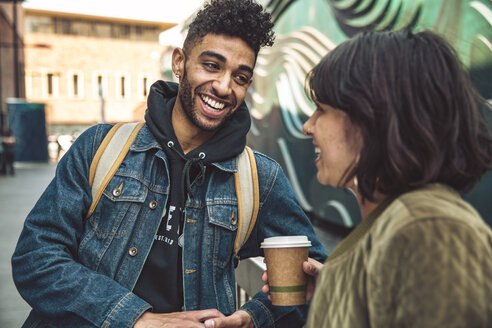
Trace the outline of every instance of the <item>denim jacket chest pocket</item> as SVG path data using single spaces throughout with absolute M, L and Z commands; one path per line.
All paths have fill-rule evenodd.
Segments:
M 237 200 L 221 199 L 216 199 L 212 201 L 207 201 L 207 213 L 208 217 L 207 236 L 208 259 L 215 265 L 224 268 L 230 263 L 238 225 Z
M 108 184 L 104 191 L 93 215 L 89 218 L 89 222 L 99 238 L 103 238 L 114 237 L 119 238 L 124 237 L 126 233 L 132 231 L 132 224 L 135 220 L 141 207 L 146 198 L 148 190 L 144 183 L 132 176 L 115 175 Z
M 97 271 L 98 266 L 110 245 L 118 240 L 119 245 L 124 246 L 129 238 L 138 219 L 144 215 L 143 211 L 150 206 L 142 206 L 146 199 L 148 192 L 147 186 L 138 177 L 117 172 L 110 181 L 104 191 L 92 216 L 87 219 L 84 226 L 84 232 L 81 238 L 79 250 L 79 256 L 81 262 Z

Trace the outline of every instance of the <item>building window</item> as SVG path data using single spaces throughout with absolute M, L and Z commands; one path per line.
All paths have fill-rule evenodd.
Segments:
M 120 87 L 121 93 L 121 98 L 125 98 L 125 78 L 123 75 L 120 79 L 120 83 L 121 83 Z
M 78 81 L 78 76 L 79 75 L 75 74 L 73 76 L 73 94 L 76 98 L 77 97 L 79 96 Z
M 145 98 L 147 95 L 147 87 L 148 81 L 147 77 L 144 77 L 142 81 L 143 85 L 143 89 L 142 87 L 143 92 L 142 94 Z
M 48 73 L 47 76 L 47 92 L 48 96 L 53 96 L 53 91 L 54 89 L 53 84 L 53 80 L 54 74 L 52 73 Z
M 101 97 L 106 98 L 108 94 L 108 83 L 107 74 L 103 72 L 94 72 L 93 75 L 93 97 L 96 99 L 100 99 Z
M 59 74 L 55 72 L 49 71 L 44 74 L 44 78 L 43 89 L 44 98 L 53 98 L 58 97 L 59 93 Z
M 55 28 L 55 33 L 58 34 L 72 34 L 71 21 L 71 20 L 64 18 L 60 18 L 54 17 L 53 20 L 53 24 Z
M 69 71 L 68 78 L 69 85 L 68 86 L 69 93 L 70 97 L 75 98 L 83 98 L 84 96 L 84 84 L 83 73 L 79 71 Z
M 151 78 L 149 74 L 141 74 L 139 75 L 138 92 L 138 96 L 139 100 L 144 101 L 146 100 L 149 92 Z
M 61 22 L 62 33 L 65 34 L 71 34 L 71 21 L 63 19 Z
M 115 80 L 116 86 L 116 98 L 119 99 L 126 99 L 130 98 L 130 79 L 128 75 L 129 74 L 119 73 L 121 74 L 116 74 L 116 82 Z
M 122 28 L 122 32 L 123 36 L 127 38 L 129 37 L 131 33 L 131 29 L 130 25 L 123 25 Z
M 47 16 L 33 16 L 27 15 L 26 17 L 25 15 L 25 20 L 26 24 L 25 25 L 27 28 L 28 32 L 32 32 L 37 33 L 35 32 L 44 33 L 53 33 L 54 25 L 53 27 L 53 22 L 51 18 Z
M 98 94 L 99 96 L 103 96 L 103 86 L 102 88 L 103 84 L 103 77 L 102 75 L 98 75 L 97 78 L 97 86 Z

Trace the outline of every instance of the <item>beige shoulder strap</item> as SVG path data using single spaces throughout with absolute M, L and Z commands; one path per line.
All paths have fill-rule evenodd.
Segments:
M 91 187 L 93 200 L 86 218 L 92 214 L 105 188 L 121 164 L 126 155 L 138 132 L 144 123 L 118 123 L 108 133 L 97 150 L 90 167 L 89 178 L 89 184 Z
M 257 218 L 259 207 L 259 192 L 257 168 L 255 159 L 252 149 L 246 146 L 244 150 L 238 157 L 238 172 L 234 174 L 236 193 L 238 201 L 238 229 L 234 245 L 234 254 L 237 254 L 248 238 L 254 227 Z

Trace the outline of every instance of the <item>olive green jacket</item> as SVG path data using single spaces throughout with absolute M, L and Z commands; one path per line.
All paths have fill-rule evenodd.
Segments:
M 319 275 L 307 322 L 308 328 L 335 327 L 420 327 L 492 327 L 492 232 L 477 212 L 452 189 L 441 184 L 431 184 L 425 188 L 404 194 L 393 200 L 380 205 L 345 238 L 329 257 Z

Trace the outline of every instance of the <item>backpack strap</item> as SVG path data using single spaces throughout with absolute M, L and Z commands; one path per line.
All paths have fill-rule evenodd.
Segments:
M 94 157 L 91 164 L 89 174 L 89 184 L 91 187 L 93 200 L 86 217 L 87 218 L 91 216 L 100 199 L 105 188 L 121 164 L 126 155 L 138 132 L 144 123 L 119 123 L 114 125 L 103 140 Z
M 236 255 L 247 240 L 253 229 L 257 218 L 259 207 L 259 192 L 257 168 L 253 151 L 247 145 L 243 151 L 238 157 L 238 171 L 234 174 L 236 194 L 238 202 L 238 229 L 234 245 L 234 255 Z

